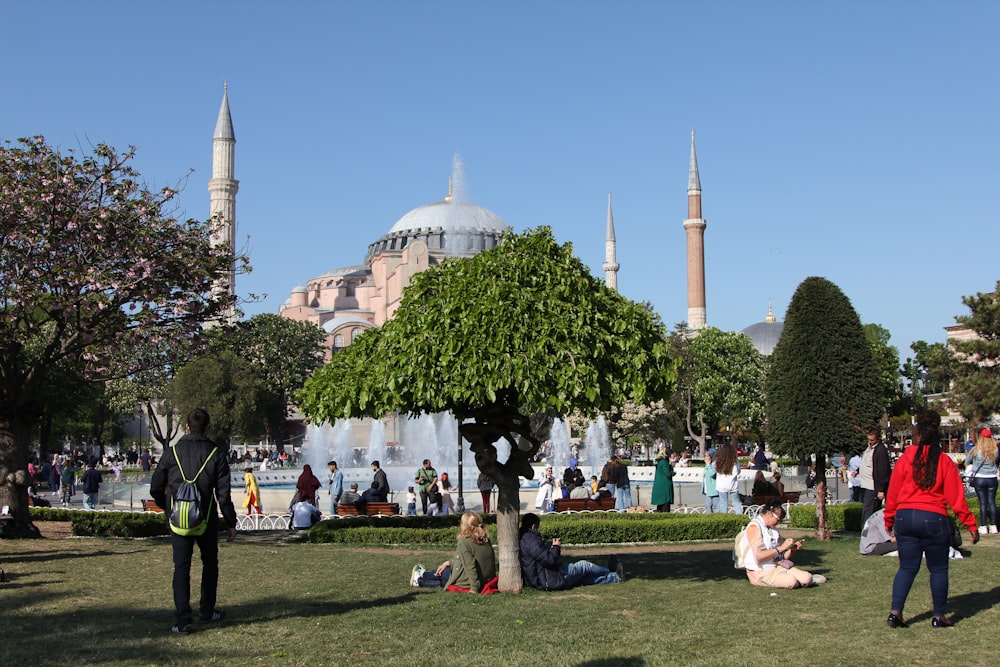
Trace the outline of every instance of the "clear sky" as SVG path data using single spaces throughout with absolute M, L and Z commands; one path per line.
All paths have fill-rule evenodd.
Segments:
M 993 2 L 521 2 L 65 2 L 13 0 L 0 4 L 0 33 L 6 56 L 0 75 L 0 138 L 40 134 L 63 149 L 104 143 L 138 147 L 137 166 L 152 187 L 188 179 L 179 203 L 185 217 L 207 218 L 211 139 L 226 81 L 235 125 L 238 237 L 249 244 L 254 273 L 239 280 L 238 292 L 268 295 L 245 312 L 275 312 L 294 287 L 330 269 L 362 263 L 367 248 L 411 208 L 443 199 L 456 153 L 464 164 L 469 200 L 496 213 L 518 231 L 545 224 L 602 278 L 607 195 L 612 194 L 618 244 L 619 292 L 637 301 L 650 300 L 669 327 L 687 318 L 684 220 L 690 134 L 695 129 L 703 192 L 708 324 L 735 331 L 764 319 L 770 299 L 780 320 L 798 283 L 812 274 L 829 278 L 845 292 L 863 320 L 886 326 L 904 358 L 913 340 L 943 341 L 965 295 L 992 291 L 999 277 L 997 253 L 1000 4 Z

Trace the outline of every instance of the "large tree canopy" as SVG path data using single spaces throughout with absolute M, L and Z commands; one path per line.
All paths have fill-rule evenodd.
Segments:
M 850 451 L 863 441 L 865 427 L 878 427 L 883 408 L 882 370 L 875 362 L 870 344 L 857 314 L 848 299 L 838 287 L 824 278 L 810 276 L 799 285 L 789 305 L 782 334 L 771 356 L 766 385 L 769 444 L 777 453 L 801 458 L 816 454 L 817 470 L 823 475 L 826 457 L 836 452 Z M 818 511 L 820 515 L 820 536 L 826 537 L 825 505 L 818 491 Z
M 41 136 L 12 145 L 8 142 L 0 146 L 0 504 L 10 505 L 20 533 L 30 532 L 27 510 L 26 473 L 30 429 L 40 415 L 46 374 L 58 363 L 69 359 L 89 378 L 123 376 L 134 370 L 113 365 L 141 332 L 146 341 L 181 338 L 234 305 L 219 282 L 229 276 L 235 261 L 244 264 L 245 257 L 234 258 L 231 248 L 213 246 L 210 239 L 220 222 L 179 221 L 165 212 L 177 191 L 167 188 L 154 193 L 141 186 L 130 162 L 133 156 L 101 144 L 90 154 L 79 157 L 72 151 L 62 153 L 46 144 Z
M 534 477 L 529 461 L 540 445 L 526 415 L 541 413 L 565 415 L 575 411 L 608 410 L 629 400 L 646 404 L 669 395 L 675 376 L 663 326 L 640 304 L 629 301 L 594 278 L 572 252 L 570 244 L 558 245 L 548 227 L 507 237 L 499 246 L 465 259 L 449 260 L 414 277 L 395 316 L 380 329 L 367 331 L 308 380 L 298 403 L 312 423 L 367 415 L 378 417 L 393 411 L 409 414 L 450 411 L 460 420 L 462 434 L 469 442 L 479 468 L 497 481 L 501 589 L 520 590 L 521 582 L 517 556 L 518 476 Z M 494 443 L 502 437 L 512 444 L 508 460 L 498 462 Z
M 948 342 L 954 354 L 951 367 L 954 372 L 954 384 L 949 400 L 950 405 L 961 412 L 967 419 L 978 421 L 988 421 L 993 414 L 1000 413 L 1000 280 L 994 291 L 963 297 L 962 301 L 970 310 L 970 314 L 956 317 L 957 322 L 973 330 L 977 336 L 962 340 L 952 340 Z
M 687 403 L 687 427 L 690 435 L 704 444 L 704 433 L 693 431 L 696 416 L 698 424 L 720 425 L 724 422 L 738 431 L 756 429 L 762 424 L 764 417 L 764 384 L 766 373 L 766 360 L 744 333 L 726 332 L 713 327 L 704 327 L 684 348 L 685 352 L 681 362 L 681 374 L 682 390 L 690 399 Z

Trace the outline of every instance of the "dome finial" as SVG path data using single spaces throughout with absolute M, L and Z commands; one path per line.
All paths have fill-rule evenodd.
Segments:
M 444 201 L 449 202 L 453 201 L 453 177 L 449 176 L 448 187 L 448 191 Z
M 768 305 L 768 313 L 765 318 L 765 322 L 770 323 L 776 323 L 776 318 L 773 313 L 771 300 L 769 298 Z

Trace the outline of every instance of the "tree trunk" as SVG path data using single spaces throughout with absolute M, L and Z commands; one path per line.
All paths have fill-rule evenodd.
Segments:
M 498 496 L 496 512 L 497 528 L 497 538 L 499 557 L 499 590 L 518 594 L 522 592 L 523 586 L 519 558 L 519 509 L 520 505 L 518 477 L 507 474 L 503 479 L 494 478 L 498 487 Z
M 816 479 L 814 487 L 816 496 L 816 508 L 818 524 L 816 537 L 820 540 L 825 541 L 829 541 L 831 537 L 827 519 L 826 498 L 827 486 L 826 479 L 825 456 L 821 454 L 817 454 L 816 459 Z
M 13 521 L 13 527 L 8 529 L 7 536 L 14 537 L 40 537 L 39 532 L 31 522 L 28 510 L 28 488 L 30 481 L 27 470 L 27 465 L 32 421 L 28 419 L 33 415 L 36 422 L 38 416 L 35 410 L 11 406 L 0 410 L 0 506 L 7 506 Z

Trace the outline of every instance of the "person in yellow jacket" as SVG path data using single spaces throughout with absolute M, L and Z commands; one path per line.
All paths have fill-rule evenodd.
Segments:
M 245 482 L 243 507 L 247 508 L 247 515 L 255 513 L 262 514 L 262 510 L 260 494 L 256 479 L 252 472 L 252 468 L 245 468 Z

